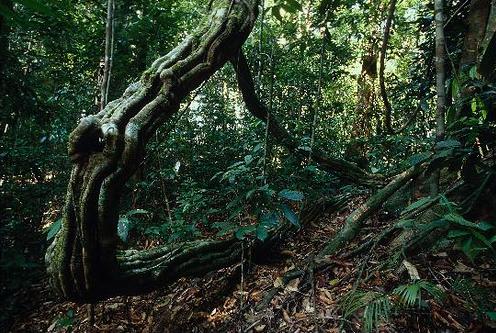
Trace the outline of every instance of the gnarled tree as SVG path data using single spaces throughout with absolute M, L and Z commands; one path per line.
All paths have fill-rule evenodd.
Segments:
M 157 128 L 168 120 L 177 111 L 182 100 L 193 90 L 220 68 L 237 52 L 251 31 L 257 15 L 258 0 L 218 0 L 213 2 L 211 13 L 195 32 L 165 56 L 156 60 L 137 83 L 131 85 L 120 98 L 110 103 L 98 114 L 84 118 L 70 136 L 68 148 L 73 164 L 63 215 L 62 228 L 47 252 L 46 259 L 52 284 L 66 298 L 82 301 L 91 301 L 105 296 L 136 289 L 171 276 L 181 270 L 199 270 L 201 265 L 198 261 L 190 262 L 192 245 L 180 247 L 154 250 L 142 253 L 126 252 L 118 256 L 116 248 L 119 201 L 126 182 L 132 175 L 145 155 L 145 144 Z M 206 261 L 214 263 L 215 258 L 227 250 L 214 243 L 208 246 L 216 251 L 205 252 L 209 257 Z
M 197 88 L 229 60 L 234 64 L 243 96 L 249 110 L 257 117 L 265 121 L 270 117 L 265 108 L 256 98 L 252 78 L 247 63 L 240 50 L 253 27 L 257 14 L 258 0 L 217 0 L 212 3 L 210 15 L 204 19 L 198 30 L 165 56 L 157 59 L 143 75 L 140 81 L 130 85 L 121 98 L 109 103 L 99 114 L 83 118 L 70 136 L 68 149 L 73 165 L 63 215 L 62 227 L 47 252 L 46 260 L 52 285 L 65 298 L 82 302 L 90 302 L 117 294 L 131 294 L 151 289 L 181 276 L 200 273 L 226 266 L 240 259 L 241 246 L 238 240 L 208 241 L 203 240 L 159 247 L 144 251 L 118 251 L 116 246 L 119 205 L 126 181 L 132 176 L 145 156 L 146 143 L 159 126 L 167 122 L 190 92 Z M 384 183 L 384 177 L 367 173 L 353 164 L 343 160 L 325 156 L 322 152 L 315 150 L 312 155 L 315 162 L 322 168 L 335 173 L 350 181 L 364 185 L 378 185 Z M 296 142 L 276 120 L 270 118 L 269 132 L 293 153 L 304 158 L 308 155 L 301 150 Z M 271 233 L 269 241 L 281 231 L 282 226 Z

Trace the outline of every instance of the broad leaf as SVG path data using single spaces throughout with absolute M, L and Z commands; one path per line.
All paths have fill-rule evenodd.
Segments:
M 127 242 L 129 232 L 130 228 L 131 221 L 130 220 L 127 216 L 121 216 L 119 219 L 117 228 L 117 232 L 119 237 L 123 242 Z
M 451 139 L 446 140 L 442 141 L 436 143 L 436 149 L 440 149 L 438 150 L 445 149 L 456 148 L 461 147 L 461 143 L 459 141 Z
M 423 206 L 431 201 L 432 199 L 428 197 L 425 197 L 413 203 L 404 209 L 401 213 L 401 215 L 403 215 L 411 212 Z
M 264 241 L 268 236 L 268 232 L 266 228 L 263 225 L 259 225 L 256 230 L 256 236 L 259 240 Z
M 300 227 L 300 225 L 298 217 L 291 208 L 290 208 L 286 205 L 281 205 L 281 209 L 284 215 L 288 220 L 290 223 L 298 227 Z
M 284 189 L 279 192 L 279 196 L 286 199 L 294 201 L 302 201 L 304 198 L 304 196 L 302 192 L 290 190 L 288 189 Z
M 136 215 L 149 215 L 150 213 L 149 211 L 142 209 L 134 209 L 136 210 L 131 210 L 126 213 L 127 218 L 128 217 L 132 217 Z
M 48 241 L 54 238 L 55 236 L 61 228 L 62 224 L 62 218 L 58 218 L 54 223 L 52 223 L 48 229 L 47 238 Z
M 239 240 L 243 240 L 247 235 L 251 234 L 256 230 L 256 226 L 252 225 L 253 226 L 247 226 L 239 228 L 236 232 L 235 235 Z

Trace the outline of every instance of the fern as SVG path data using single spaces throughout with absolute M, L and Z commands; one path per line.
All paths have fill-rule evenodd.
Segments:
M 438 287 L 432 283 L 424 280 L 419 280 L 409 284 L 402 285 L 394 289 L 393 293 L 399 297 L 400 303 L 408 307 L 413 307 L 416 303 L 420 308 L 422 304 L 422 291 L 426 292 L 439 301 L 443 300 L 445 296 L 444 292 Z
M 424 280 L 419 280 L 411 283 L 399 286 L 390 294 L 373 291 L 355 290 L 349 292 L 342 300 L 340 306 L 343 312 L 344 317 L 347 318 L 363 309 L 362 319 L 364 332 L 370 332 L 377 328 L 381 322 L 388 322 L 392 312 L 396 307 L 401 306 L 405 307 L 422 306 L 422 291 L 426 292 L 438 301 L 442 301 L 446 295 L 439 287 L 432 283 Z M 397 302 L 391 302 L 392 296 L 396 296 Z
M 464 306 L 469 310 L 473 310 L 477 313 L 478 317 L 482 318 L 484 313 L 493 309 L 495 304 L 491 301 L 488 290 L 479 286 L 471 280 L 462 278 L 459 278 L 454 281 L 450 289 L 456 294 L 460 296 L 467 302 Z
M 363 308 L 363 323 L 365 332 L 370 332 L 379 326 L 379 324 L 388 320 L 390 316 L 392 307 L 393 306 L 389 299 L 388 295 L 379 292 L 369 291 L 364 291 L 356 290 L 348 293 L 344 298 L 341 304 L 345 319 Z

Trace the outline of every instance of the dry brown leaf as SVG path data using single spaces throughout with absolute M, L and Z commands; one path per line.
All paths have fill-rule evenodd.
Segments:
M 297 278 L 290 281 L 289 282 L 286 286 L 285 290 L 292 292 L 294 292 L 298 291 L 298 286 L 300 282 L 300 280 L 301 279 Z
M 258 325 L 254 327 L 255 332 L 263 332 L 265 330 L 266 326 L 267 325 L 262 324 L 260 325 Z
M 288 313 L 284 308 L 282 311 L 283 315 L 284 322 L 285 320 L 287 323 L 291 323 L 291 319 Z
M 402 265 L 406 268 L 409 275 L 412 280 L 420 280 L 419 272 L 415 266 L 406 260 L 403 260 Z

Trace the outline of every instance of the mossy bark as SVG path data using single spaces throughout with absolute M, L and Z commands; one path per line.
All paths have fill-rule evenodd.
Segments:
M 317 257 L 320 258 L 331 255 L 335 255 L 337 251 L 344 246 L 357 235 L 363 224 L 373 213 L 380 209 L 386 200 L 410 180 L 418 175 L 423 171 L 424 167 L 419 165 L 406 170 L 395 178 L 386 186 L 373 195 L 362 205 L 351 214 L 346 220 L 344 225 L 332 239 L 327 244 Z
M 68 149 L 73 165 L 64 208 L 62 227 L 46 254 L 46 260 L 52 284 L 65 298 L 80 301 L 91 301 L 126 287 L 118 283 L 123 275 L 130 272 L 129 253 L 117 254 L 116 249 L 119 202 L 126 182 L 134 173 L 145 155 L 146 143 L 159 126 L 168 121 L 188 94 L 206 80 L 236 54 L 251 31 L 256 19 L 258 0 L 237 1 L 218 0 L 213 3 L 211 12 L 201 25 L 199 29 L 166 55 L 156 60 L 137 83 L 131 85 L 120 98 L 110 103 L 98 114 L 84 118 L 70 136 Z M 200 243 L 190 247 L 170 250 L 176 254 L 163 259 L 164 263 L 157 263 L 153 254 L 143 253 L 141 272 L 146 272 L 153 265 L 161 265 L 170 269 L 197 269 L 199 262 L 206 264 L 214 258 L 197 261 L 189 268 L 184 258 L 193 253 L 201 257 L 197 249 L 203 247 Z M 139 283 L 146 284 L 145 279 L 160 279 L 163 274 L 156 277 L 141 273 Z M 230 247 L 218 251 L 229 251 Z

